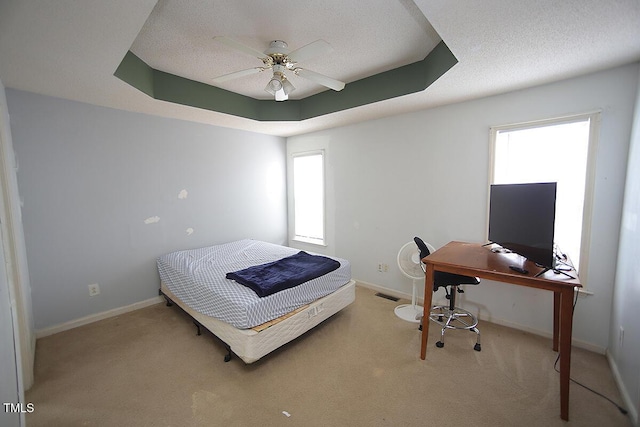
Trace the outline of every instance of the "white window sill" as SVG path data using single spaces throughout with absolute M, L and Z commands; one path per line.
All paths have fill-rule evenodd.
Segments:
M 313 245 L 318 246 L 326 247 L 327 246 L 324 240 L 315 239 L 307 238 L 299 236 L 294 236 L 296 237 L 293 237 L 292 241 L 304 243 Z

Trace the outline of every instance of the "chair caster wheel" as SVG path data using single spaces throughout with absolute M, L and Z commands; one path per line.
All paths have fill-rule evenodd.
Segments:
M 441 348 L 445 347 L 444 346 L 444 343 L 442 341 L 438 341 L 437 343 L 436 341 L 436 347 Z
M 481 352 L 481 345 L 478 343 L 477 342 L 474 346 L 474 350 L 479 352 L 480 350 Z
M 224 356 L 224 362 L 229 362 L 231 359 L 231 354 L 228 354 Z
M 418 329 L 420 330 L 418 331 L 422 331 L 422 324 L 420 324 Z

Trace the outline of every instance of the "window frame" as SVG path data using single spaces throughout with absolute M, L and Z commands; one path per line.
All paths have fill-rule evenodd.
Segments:
M 601 110 L 578 114 L 533 121 L 494 126 L 490 126 L 490 161 L 488 179 L 488 189 L 493 182 L 495 173 L 496 145 L 498 132 L 524 130 L 572 123 L 589 120 L 589 134 L 585 180 L 585 191 L 583 205 L 583 211 L 579 260 L 580 270 L 580 278 L 583 289 L 587 287 L 591 238 L 591 229 L 595 186 L 596 158 L 599 139 L 601 116 Z M 486 229 L 488 234 L 489 218 L 489 199 L 490 195 L 488 190 L 487 197 L 487 217 Z

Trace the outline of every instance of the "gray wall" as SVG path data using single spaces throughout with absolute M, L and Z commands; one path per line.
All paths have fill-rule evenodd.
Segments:
M 618 264 L 615 283 L 615 290 L 609 344 L 609 350 L 615 366 L 614 372 L 621 378 L 624 384 L 624 390 L 627 394 L 627 402 L 634 406 L 628 407 L 632 418 L 637 426 L 640 409 L 640 327 L 640 269 L 639 265 L 640 255 L 640 233 L 638 219 L 640 215 L 640 86 L 637 94 L 633 128 L 627 173 L 620 241 Z
M 485 242 L 490 158 L 489 127 L 601 110 L 600 137 L 596 161 L 594 203 L 591 228 L 591 255 L 586 286 L 594 295 L 579 298 L 575 315 L 574 338 L 588 348 L 603 352 L 609 341 L 609 323 L 613 293 L 626 165 L 638 76 L 638 63 L 569 80 L 505 94 L 315 133 L 288 138 L 288 153 L 318 148 L 325 148 L 330 185 L 327 200 L 331 217 L 327 219 L 330 239 L 326 252 L 350 259 L 354 278 L 388 289 L 410 294 L 413 283 L 399 272 L 396 263 L 397 253 L 401 246 L 417 235 L 439 247 L 452 240 Z M 522 329 L 550 335 L 552 330 L 552 293 L 485 280 L 465 293 L 461 303 L 485 319 Z M 388 263 L 389 272 L 378 272 L 378 263 Z
M 14 145 L 18 161 L 18 184 L 23 202 L 23 218 L 36 330 L 156 297 L 159 281 L 155 258 L 170 251 L 204 246 L 242 238 L 253 238 L 281 244 L 286 243 L 285 139 L 281 138 L 110 109 L 13 90 L 6 90 Z M 89 297 L 88 286 L 94 282 L 100 285 L 101 295 Z

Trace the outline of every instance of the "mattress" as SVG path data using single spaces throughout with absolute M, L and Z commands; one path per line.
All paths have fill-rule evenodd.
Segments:
M 345 259 L 330 257 L 340 262 L 340 267 L 327 275 L 311 280 L 293 288 L 287 289 L 265 297 L 259 297 L 253 290 L 225 278 L 226 273 L 278 260 L 299 252 L 295 249 L 255 240 L 246 239 L 234 242 L 197 249 L 173 252 L 158 258 L 157 263 L 161 281 L 170 293 L 192 310 L 203 315 L 215 318 L 239 329 L 248 329 L 282 316 L 332 293 L 350 281 L 351 277 L 350 263 Z

